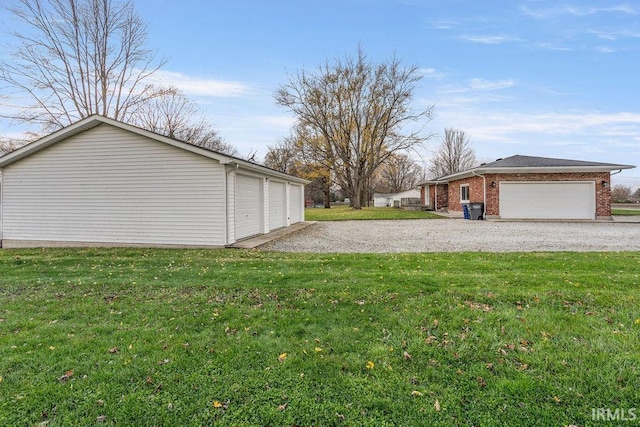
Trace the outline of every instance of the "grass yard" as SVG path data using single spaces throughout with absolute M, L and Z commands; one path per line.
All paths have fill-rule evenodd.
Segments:
M 476 425 L 583 426 L 591 423 L 595 408 L 636 409 L 640 387 L 640 255 L 636 252 L 607 253 L 455 254 L 288 254 L 235 250 L 96 249 L 0 250 L 0 424 L 5 425 L 166 425 Z
M 616 208 L 612 209 L 612 215 L 623 216 L 640 216 L 640 209 L 614 209 Z
M 368 207 L 364 207 L 360 210 L 356 210 L 352 209 L 348 206 L 335 206 L 329 209 L 319 208 L 305 208 L 305 220 L 310 221 L 328 221 L 351 220 L 377 220 L 418 219 L 431 219 L 444 218 L 441 216 L 430 212 L 422 211 L 412 211 L 386 207 L 380 208 Z

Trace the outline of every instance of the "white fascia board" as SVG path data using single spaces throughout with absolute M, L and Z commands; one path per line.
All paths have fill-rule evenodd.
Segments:
M 605 172 L 610 172 L 614 170 L 631 169 L 636 167 L 631 165 L 615 165 L 590 166 L 575 166 L 553 167 L 514 167 L 492 168 L 485 168 L 481 167 L 457 173 L 444 177 L 438 182 L 446 183 L 451 181 L 458 180 L 474 176 L 488 174 L 516 174 L 523 173 L 527 174 L 532 173 L 572 173 Z

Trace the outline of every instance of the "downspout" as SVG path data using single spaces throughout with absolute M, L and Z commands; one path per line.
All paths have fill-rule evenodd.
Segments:
M 473 170 L 472 169 L 471 173 L 476 176 L 482 177 L 483 181 L 483 219 L 487 220 L 486 219 L 486 204 L 487 206 L 486 199 L 486 179 L 484 175 L 479 175 Z

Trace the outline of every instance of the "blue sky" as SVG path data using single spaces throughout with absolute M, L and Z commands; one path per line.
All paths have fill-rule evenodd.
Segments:
M 480 159 L 487 160 L 518 154 L 640 165 L 640 3 L 635 0 L 553 0 L 361 0 L 285 1 L 135 0 L 136 10 L 149 24 L 149 46 L 169 61 L 155 79 L 180 87 L 199 104 L 225 139 L 237 146 L 243 155 L 253 150 L 263 155 L 269 145 L 288 135 L 293 117 L 274 103 L 273 92 L 299 69 L 314 70 L 323 62 L 355 52 L 360 45 L 371 60 L 384 61 L 395 55 L 409 65 L 417 65 L 424 76 L 414 97 L 415 107 L 435 105 L 435 118 L 426 129 L 435 135 L 420 157 L 425 161 L 447 126 L 465 130 Z M 614 176 L 614 183 L 640 187 L 640 170 L 633 169 Z

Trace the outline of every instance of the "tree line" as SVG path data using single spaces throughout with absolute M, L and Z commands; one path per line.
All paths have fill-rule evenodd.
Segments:
M 147 23 L 136 14 L 132 1 L 102 0 L 16 0 L 7 9 L 23 29 L 13 32 L 13 42 L 0 63 L 0 84 L 12 94 L 0 99 L 2 118 L 39 127 L 38 132 L 27 135 L 24 140 L 0 138 L 0 151 L 8 152 L 31 140 L 94 114 L 102 115 L 189 143 L 237 157 L 238 149 L 225 141 L 195 104 L 177 88 L 154 85 L 150 77 L 167 63 L 147 47 Z M 422 76 L 418 66 L 404 64 L 396 56 L 384 61 L 371 61 L 360 47 L 356 52 L 326 62 L 314 70 L 301 70 L 291 75 L 274 93 L 275 103 L 295 116 L 295 124 L 290 135 L 269 148 L 264 160 L 266 166 L 310 179 L 309 192 L 321 195 L 329 208 L 332 191 L 338 188 L 348 196 L 354 209 L 359 209 L 376 192 L 398 192 L 412 188 L 421 181 L 465 169 L 475 164 L 475 155 L 464 132 L 456 129 L 446 129 L 441 144 L 432 157 L 428 169 L 413 161 L 416 151 L 435 136 L 426 130 L 434 115 L 434 105 L 415 107 L 413 96 Z

